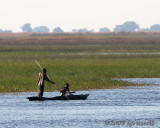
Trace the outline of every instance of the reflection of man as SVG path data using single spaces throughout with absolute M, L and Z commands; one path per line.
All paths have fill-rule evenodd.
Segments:
M 39 77 L 38 84 L 39 92 L 38 93 L 39 97 L 43 97 L 44 87 L 44 80 L 45 80 L 52 83 L 52 84 L 56 84 L 54 82 L 50 80 L 46 73 L 47 73 L 47 70 L 45 69 L 43 69 L 43 72 L 39 72 Z

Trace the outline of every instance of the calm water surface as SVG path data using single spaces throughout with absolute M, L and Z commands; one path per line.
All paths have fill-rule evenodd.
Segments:
M 0 128 L 69 128 L 130 128 L 160 128 L 160 80 L 155 81 L 154 79 L 148 79 L 145 81 L 150 81 L 150 83 L 157 84 L 152 86 L 134 87 L 130 87 L 122 89 L 95 90 L 87 91 L 77 91 L 76 94 L 83 94 L 88 93 L 90 94 L 87 100 L 77 101 L 28 101 L 25 97 L 38 95 L 36 92 L 15 94 L 11 93 L 7 94 L 0 94 Z M 55 96 L 59 95 L 59 92 L 45 92 L 44 96 L 48 97 Z M 124 79 L 127 80 L 134 80 L 132 79 Z

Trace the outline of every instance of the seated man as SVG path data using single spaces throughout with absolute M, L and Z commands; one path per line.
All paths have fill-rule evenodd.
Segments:
M 60 90 L 61 96 L 64 96 L 71 95 L 69 88 L 69 83 L 66 83 L 66 86 L 64 87 Z
M 60 90 L 61 96 L 64 96 L 66 91 L 66 88 L 64 87 Z

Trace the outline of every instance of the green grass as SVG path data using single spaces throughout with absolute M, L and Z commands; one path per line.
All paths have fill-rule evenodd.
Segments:
M 134 84 L 121 81 L 112 80 L 115 78 L 137 78 L 160 77 L 160 55 L 98 55 L 94 54 L 90 55 L 77 55 L 77 53 L 102 53 L 106 52 L 113 53 L 150 53 L 159 52 L 160 44 L 159 34 L 150 34 L 141 33 L 139 34 L 135 33 L 133 34 L 123 33 L 118 34 L 110 33 L 107 34 L 98 34 L 76 35 L 72 34 L 57 35 L 50 34 L 42 35 L 29 34 L 19 35 L 0 35 L 0 45 L 1 43 L 0 52 L 0 92 L 10 92 L 33 91 L 37 91 L 38 74 L 41 70 L 36 64 L 34 60 L 36 59 L 42 66 L 48 70 L 48 74 L 50 77 L 58 86 L 60 88 L 64 86 L 66 82 L 69 82 L 71 90 L 105 89 L 110 88 L 116 88 L 125 86 L 134 85 Z M 45 85 L 45 91 L 52 91 L 56 90 L 56 87 L 46 82 Z M 65 38 L 69 42 L 65 43 Z M 36 41 L 34 43 L 33 37 Z M 114 41 L 113 43 L 109 41 Z M 157 43 L 155 42 L 157 39 Z
M 95 89 L 114 88 L 118 88 L 116 87 L 131 85 L 130 83 L 126 83 L 121 81 L 115 81 L 111 79 L 115 78 L 134 78 L 138 77 L 142 78 L 147 77 L 160 77 L 160 68 L 159 66 L 160 60 L 159 56 L 154 57 L 152 56 L 143 57 L 145 56 L 129 56 L 131 57 L 125 56 L 110 56 L 106 57 L 102 56 L 91 56 L 79 58 L 79 56 L 64 56 L 60 58 L 58 57 L 54 57 L 50 59 L 40 59 L 42 58 L 37 59 L 42 66 L 48 69 L 48 74 L 53 81 L 61 88 L 67 82 L 69 82 L 72 90 L 82 90 Z M 24 60 L 22 58 L 18 58 L 10 61 L 9 60 L 1 62 L 0 67 L 1 74 L 0 75 L 0 92 L 31 91 L 37 91 L 38 72 L 41 71 L 34 61 L 34 59 Z M 50 84 L 46 82 L 45 90 L 48 91 L 56 90 L 56 88 Z

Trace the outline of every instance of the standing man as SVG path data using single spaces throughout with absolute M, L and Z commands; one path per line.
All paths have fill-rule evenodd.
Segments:
M 43 72 L 39 72 L 39 76 L 38 85 L 39 92 L 38 93 L 39 97 L 43 97 L 44 87 L 44 80 L 45 80 L 53 84 L 56 84 L 54 82 L 50 80 L 46 73 L 47 73 L 47 70 L 45 69 L 43 69 Z

